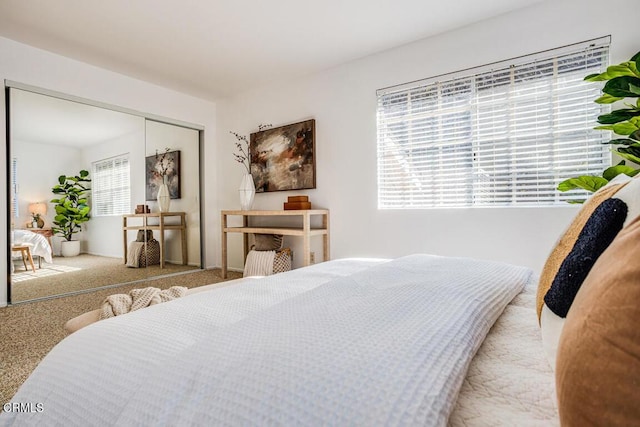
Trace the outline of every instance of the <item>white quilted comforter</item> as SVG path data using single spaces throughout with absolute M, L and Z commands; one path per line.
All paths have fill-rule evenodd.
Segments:
M 472 361 L 460 392 L 457 402 L 449 420 L 449 426 L 506 426 L 560 426 L 556 401 L 554 375 L 545 357 L 535 307 L 536 294 L 535 281 L 531 282 L 506 308 L 494 325 Z
M 6 413 L 0 416 L 0 425 L 180 425 L 446 425 L 470 363 L 492 325 L 510 301 L 531 279 L 531 271 L 520 267 L 468 259 L 415 255 L 391 261 L 371 260 L 334 261 L 261 279 L 244 279 L 228 286 L 197 294 L 96 323 L 69 336 L 49 353 L 11 401 L 42 403 L 42 413 Z

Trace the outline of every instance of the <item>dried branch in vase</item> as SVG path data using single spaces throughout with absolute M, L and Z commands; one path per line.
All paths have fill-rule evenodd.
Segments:
M 245 135 L 241 135 L 236 132 L 230 131 L 231 134 L 235 136 L 236 140 L 235 144 L 238 151 L 238 153 L 233 153 L 235 160 L 243 165 L 247 172 L 247 174 L 251 174 L 251 160 L 250 143 L 249 138 Z M 260 124 L 258 127 L 258 132 L 262 131 L 272 126 L 271 124 Z

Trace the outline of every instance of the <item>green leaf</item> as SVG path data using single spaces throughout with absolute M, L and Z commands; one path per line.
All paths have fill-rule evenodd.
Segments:
M 582 204 L 587 200 L 585 199 L 574 199 L 572 200 L 568 200 L 567 203 L 572 204 Z
M 630 134 L 629 137 L 630 138 L 636 141 L 639 141 L 640 143 L 640 130 L 639 130 Z
M 612 79 L 607 82 L 602 90 L 605 93 L 617 97 L 638 97 L 638 94 L 636 94 L 630 89 L 630 85 L 640 86 L 640 78 L 633 76 L 620 76 Z
M 606 71 L 605 73 L 599 74 L 593 74 L 587 75 L 584 79 L 584 81 L 594 82 L 601 81 L 609 80 L 609 78 L 606 74 Z
M 640 111 L 633 109 L 618 109 L 620 110 L 615 110 L 608 114 L 598 116 L 597 121 L 602 124 L 613 124 L 628 120 L 632 118 L 640 115 Z
M 636 65 L 636 61 L 630 60 L 632 61 L 627 61 L 620 64 L 614 65 L 609 66 L 605 72 L 600 74 L 591 74 L 585 77 L 584 80 L 593 82 L 611 80 L 618 77 L 628 76 L 632 77 L 636 76 L 640 77 L 640 73 L 639 73 Z
M 621 157 L 639 165 L 640 165 L 640 157 L 638 157 L 632 154 L 618 151 L 617 154 Z
M 59 175 L 58 181 L 60 185 L 64 185 L 65 181 L 66 181 L 66 177 L 65 175 L 61 175 L 60 177 Z
M 619 147 L 617 150 L 617 154 L 621 157 L 625 159 L 633 162 L 640 165 L 640 147 L 634 146 L 627 147 Z
M 640 157 L 640 147 L 630 146 L 628 147 L 619 147 L 618 150 L 623 152 L 632 154 L 637 156 Z
M 619 135 L 629 135 L 635 132 L 640 129 L 640 127 L 631 120 L 628 121 L 611 125 L 607 125 L 595 127 L 594 129 L 599 130 L 611 130 Z
M 608 67 L 605 74 L 611 79 L 622 76 L 638 76 L 638 71 L 635 62 L 628 61 L 617 65 L 613 65 Z
M 628 139 L 614 139 L 604 143 L 602 144 L 617 145 L 623 145 L 636 146 L 640 147 L 640 142 L 634 140 Z
M 630 83 L 629 86 L 629 90 L 637 96 L 640 96 L 640 86 L 638 86 L 634 84 Z
M 625 98 L 620 97 L 615 97 L 608 94 L 603 94 L 603 95 L 596 99 L 595 102 L 599 104 L 610 104 L 623 99 Z
M 608 183 L 608 182 L 605 178 L 596 176 L 578 176 L 580 177 L 570 178 L 560 183 L 557 187 L 559 191 L 564 192 L 569 191 L 575 189 L 583 189 L 592 192 L 594 192 Z
M 637 64 L 640 60 L 640 52 L 637 53 L 632 57 L 630 61 L 635 62 Z
M 81 178 L 86 178 L 89 174 L 90 173 L 86 170 L 81 170 L 80 173 L 79 172 Z
M 637 170 L 629 166 L 623 165 L 618 165 L 607 168 L 603 172 L 603 177 L 608 181 L 610 181 L 620 174 L 624 174 L 632 177 L 639 172 Z

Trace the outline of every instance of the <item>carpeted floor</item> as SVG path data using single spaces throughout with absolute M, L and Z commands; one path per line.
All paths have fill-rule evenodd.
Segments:
M 134 281 L 156 276 L 198 269 L 198 267 L 186 265 L 166 263 L 162 270 L 159 265 L 153 265 L 146 268 L 129 268 L 123 262 L 122 258 L 105 257 L 85 254 L 74 257 L 54 257 L 52 265 L 43 261 L 40 269 L 36 267 L 36 271 L 25 270 L 21 262 L 14 263 L 16 268 L 12 276 L 11 295 L 12 303 L 56 295 L 61 295 L 106 286 Z
M 125 293 L 132 289 L 152 286 L 164 289 L 173 286 L 185 286 L 189 288 L 226 281 L 220 278 L 220 269 L 202 270 L 118 287 L 114 287 L 77 295 L 55 298 L 43 301 L 20 304 L 0 309 L 0 391 L 0 405 L 8 402 L 20 386 L 41 360 L 53 347 L 66 336 L 63 327 L 66 321 L 85 312 L 99 308 L 102 302 L 107 296 L 118 293 Z M 227 280 L 240 278 L 242 273 L 230 272 Z

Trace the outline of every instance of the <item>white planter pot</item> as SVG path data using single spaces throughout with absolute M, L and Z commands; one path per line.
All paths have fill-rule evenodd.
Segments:
M 250 210 L 253 204 L 255 193 L 255 188 L 253 178 L 251 174 L 245 174 L 242 178 L 241 184 L 239 189 L 240 203 L 242 210 Z
M 80 241 L 69 241 L 63 240 L 61 243 L 61 255 L 64 257 L 71 257 L 79 255 L 80 251 Z

